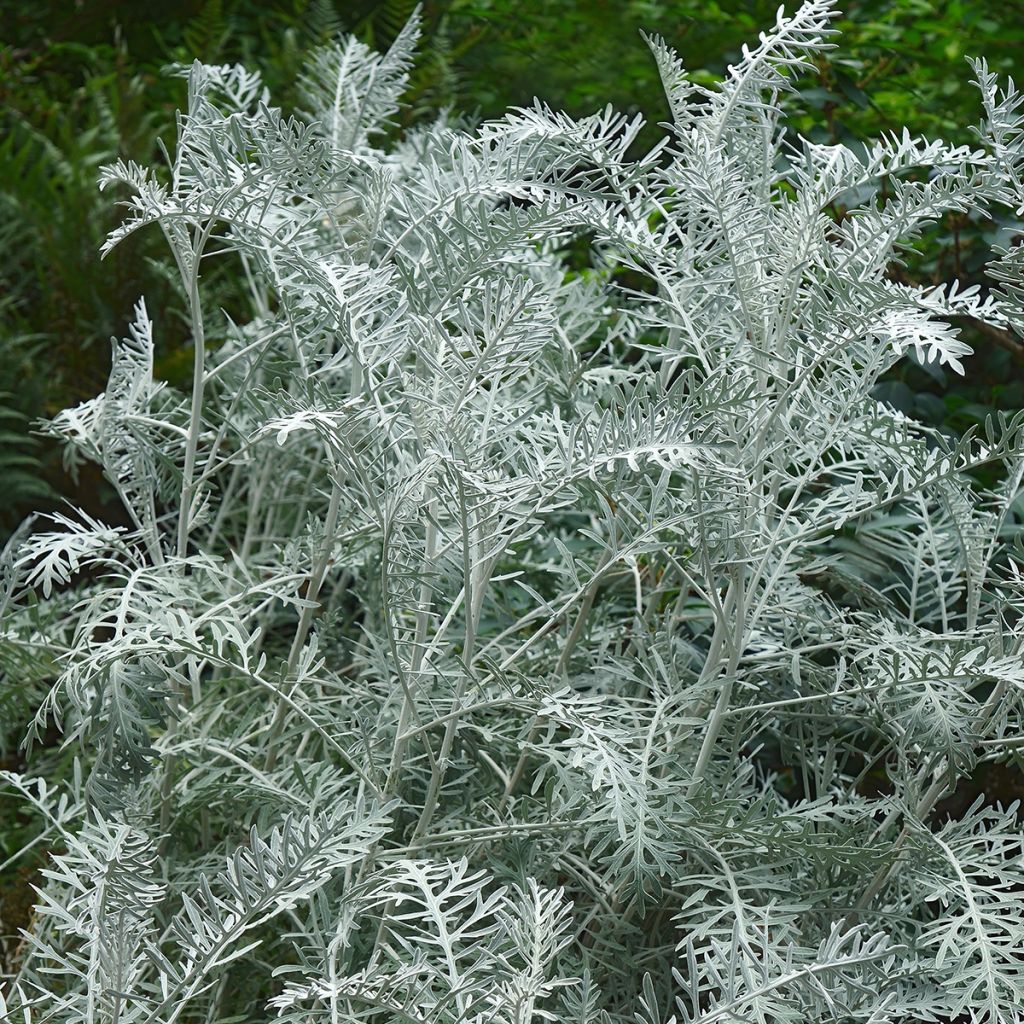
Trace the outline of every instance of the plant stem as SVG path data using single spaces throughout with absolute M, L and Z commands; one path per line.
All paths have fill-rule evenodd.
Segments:
M 708 720 L 703 740 L 690 784 L 691 789 L 702 781 L 728 713 L 736 671 L 743 646 L 745 626 L 745 568 L 738 566 L 733 568 L 732 579 L 724 604 L 721 622 L 724 628 L 728 627 L 727 619 L 730 613 L 735 615 L 734 632 L 725 677 L 715 706 Z M 708 677 L 717 670 L 719 644 L 710 654 L 702 675 Z
M 473 524 L 467 507 L 464 486 L 461 476 L 456 471 L 456 483 L 459 499 L 461 527 L 462 531 L 464 604 L 466 615 L 465 635 L 462 656 L 464 671 L 459 677 L 454 696 L 454 709 L 460 709 L 467 683 L 472 674 L 477 628 L 477 618 L 480 606 L 477 600 L 472 562 L 473 546 L 472 542 Z M 459 722 L 458 716 L 451 716 L 446 724 L 437 763 L 431 777 L 423 809 L 412 838 L 413 845 L 426 833 L 435 812 Z
M 310 603 L 302 608 L 287 660 L 286 673 L 289 678 L 295 671 L 299 656 L 308 636 L 314 615 L 319 608 L 318 601 L 332 552 L 340 505 L 341 488 L 336 479 L 332 483 L 332 489 L 324 525 L 324 535 L 318 554 L 310 572 L 307 598 Z M 267 753 L 264 764 L 264 771 L 269 773 L 276 767 L 278 742 L 287 713 L 286 704 L 278 704 L 267 739 Z
M 194 480 L 199 438 L 202 426 L 202 417 L 205 380 L 205 330 L 199 288 L 199 268 L 202 257 L 203 247 L 211 229 L 211 225 L 207 225 L 200 242 L 191 255 L 188 295 L 194 348 L 193 374 L 190 415 L 186 445 L 179 510 L 177 536 L 177 557 L 186 558 L 191 516 L 191 508 L 194 496 Z

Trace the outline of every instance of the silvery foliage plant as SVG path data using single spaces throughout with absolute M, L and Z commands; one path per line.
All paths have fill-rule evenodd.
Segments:
M 944 215 L 1024 208 L 1022 96 L 975 62 L 981 110 L 974 148 L 898 134 L 861 147 L 815 144 L 783 130 L 782 103 L 794 80 L 831 46 L 832 0 L 810 0 L 759 38 L 713 89 L 693 83 L 666 42 L 650 38 L 672 112 L 662 143 L 641 153 L 640 120 L 607 110 L 576 120 L 539 104 L 474 127 L 447 116 L 394 140 L 393 123 L 418 38 L 415 16 L 384 56 L 351 39 L 316 52 L 302 82 L 306 112 L 290 119 L 269 104 L 258 76 L 240 67 L 194 65 L 166 167 L 119 162 L 101 175 L 128 208 L 107 249 L 134 231 L 162 231 L 180 284 L 181 309 L 136 308 L 103 394 L 50 421 L 72 464 L 96 463 L 124 506 L 122 523 L 67 510 L 22 530 L 4 555 L 3 687 L 33 705 L 28 770 L 3 779 L 37 824 L 37 907 L 7 962 L 2 1019 L 33 1024 L 213 1024 L 231 1021 L 420 1024 L 1024 1021 L 1024 843 L 1016 809 L 981 801 L 950 819 L 941 802 L 986 762 L 1007 761 L 1020 744 L 1024 578 L 1018 554 L 1024 420 L 1013 416 L 952 439 L 877 400 L 878 379 L 903 358 L 959 373 L 968 350 L 954 325 L 973 319 L 1009 332 L 1024 328 L 1024 247 L 992 253 L 989 289 L 899 284 L 892 267 Z M 195 365 L 188 394 L 153 377 L 162 321 L 187 316 Z M 204 297 L 204 276 L 226 264 L 246 288 L 248 311 L 229 315 Z M 38 741 L 55 720 L 67 754 Z

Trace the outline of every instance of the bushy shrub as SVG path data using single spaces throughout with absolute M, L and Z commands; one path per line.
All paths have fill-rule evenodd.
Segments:
M 665 141 L 636 154 L 640 121 L 606 110 L 578 121 L 538 105 L 472 128 L 447 119 L 387 141 L 416 44 L 415 16 L 384 56 L 352 40 L 318 50 L 303 80 L 308 119 L 286 119 L 242 67 L 194 65 L 176 147 L 165 169 L 120 162 L 104 171 L 101 185 L 129 189 L 127 219 L 106 246 L 157 224 L 174 256 L 195 349 L 190 395 L 153 378 L 153 337 L 167 313 L 139 303 L 104 393 L 51 421 L 70 458 L 100 464 L 132 523 L 125 528 L 69 511 L 8 546 L 2 595 L 5 690 L 35 707 L 34 739 L 58 722 L 69 754 L 38 744 L 26 771 L 3 779 L 36 813 L 30 844 L 50 851 L 23 943 L 10 951 L 4 1007 L 12 1020 L 137 1024 L 271 1020 L 341 1022 L 1020 1021 L 1024 845 L 1016 810 L 983 803 L 945 821 L 941 801 L 982 762 L 1012 759 L 1020 730 L 1024 580 L 1012 550 L 1020 534 L 1023 418 L 1004 419 L 955 441 L 874 398 L 878 377 L 904 357 L 960 371 L 967 349 L 948 320 L 967 317 L 1014 331 L 1022 325 L 1021 248 L 993 255 L 991 292 L 900 284 L 889 274 L 904 248 L 944 213 L 1023 206 L 1020 97 L 975 63 L 985 114 L 976 149 L 896 135 L 858 148 L 813 144 L 784 131 L 778 98 L 830 41 L 831 1 L 811 0 L 760 38 L 716 89 L 693 84 L 665 42 L 649 40 L 673 111 Z M 248 283 L 252 315 L 238 323 L 204 302 L 203 274 L 226 262 Z

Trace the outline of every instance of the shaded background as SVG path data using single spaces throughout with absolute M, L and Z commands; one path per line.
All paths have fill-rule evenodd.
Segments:
M 76 481 L 63 472 L 59 454 L 32 437 L 32 422 L 103 390 L 111 335 L 122 333 L 136 297 L 144 293 L 157 322 L 160 374 L 173 383 L 186 383 L 191 365 L 186 327 L 159 233 L 138 233 L 101 263 L 98 245 L 119 218 L 113 196 L 97 193 L 97 167 L 121 155 L 142 162 L 159 159 L 156 138 L 173 144 L 175 111 L 184 101 L 184 83 L 161 72 L 174 61 L 244 62 L 261 70 L 277 104 L 293 107 L 295 77 L 309 50 L 339 32 L 353 32 L 378 49 L 386 47 L 414 8 L 409 0 L 380 3 L 325 0 L 200 0 L 170 4 L 98 0 L 30 5 L 0 0 L 0 538 L 30 511 L 54 508 L 64 497 L 109 517 L 102 480 L 86 472 Z M 704 0 L 427 0 L 421 55 L 403 116 L 408 124 L 446 106 L 488 117 L 539 96 L 551 105 L 582 115 L 606 104 L 647 114 L 649 142 L 667 113 L 653 61 L 638 30 L 662 33 L 700 80 L 710 81 L 775 19 L 776 1 Z M 965 55 L 986 56 L 994 69 L 1010 74 L 1024 43 L 1024 0 L 996 4 L 973 0 L 848 0 L 837 26 L 844 32 L 839 46 L 788 102 L 793 127 L 820 141 L 846 141 L 903 129 L 967 142 L 980 115 Z M 965 336 L 977 348 L 965 381 L 907 362 L 882 387 L 883 397 L 920 418 L 957 433 L 993 410 L 1024 408 L 1024 347 L 1010 337 L 964 324 Z M 914 281 L 960 280 L 985 285 L 981 267 L 991 244 L 1014 240 L 1019 225 L 950 216 L 921 242 L 899 275 Z M 236 282 L 228 277 L 205 281 L 221 307 L 246 313 Z

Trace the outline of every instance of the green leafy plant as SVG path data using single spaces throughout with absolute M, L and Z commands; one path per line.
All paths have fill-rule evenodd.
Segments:
M 192 388 L 181 392 L 153 374 L 159 321 L 140 300 L 102 395 L 59 413 L 47 428 L 74 460 L 96 463 L 122 502 L 125 525 L 71 511 L 7 546 L 2 597 L 5 686 L 35 707 L 30 764 L 4 777 L 50 853 L 23 943 L 10 954 L 3 1011 L 25 1023 L 114 1021 L 634 1022 L 1022 1020 L 1024 844 L 1016 810 L 981 802 L 945 821 L 941 801 L 981 765 L 1013 759 L 1020 731 L 1022 577 L 1019 562 L 1024 416 L 997 418 L 954 439 L 877 398 L 879 378 L 906 357 L 959 374 L 968 351 L 953 320 L 1020 333 L 1022 249 L 993 253 L 990 290 L 904 283 L 891 274 L 908 247 L 944 214 L 1024 208 L 1021 95 L 976 62 L 984 115 L 975 147 L 894 135 L 854 149 L 785 132 L 780 98 L 832 42 L 833 3 L 810 0 L 759 38 L 715 87 L 691 80 L 665 41 L 648 40 L 672 110 L 668 138 L 638 152 L 641 119 L 607 110 L 577 119 L 537 104 L 470 129 L 444 118 L 394 139 L 390 130 L 413 63 L 416 15 L 383 55 L 354 40 L 319 49 L 302 79 L 304 118 L 286 118 L 243 66 L 194 64 L 167 167 L 116 161 L 100 180 L 129 194 L 126 217 L 104 248 L 158 225 L 174 259 L 192 340 Z M 243 280 L 251 308 L 230 317 L 209 302 L 209 271 Z M 65 753 L 46 737 L 58 723 Z

